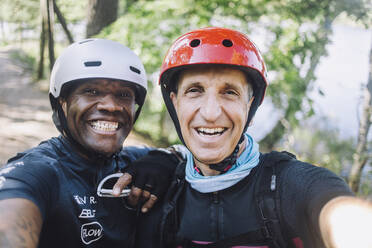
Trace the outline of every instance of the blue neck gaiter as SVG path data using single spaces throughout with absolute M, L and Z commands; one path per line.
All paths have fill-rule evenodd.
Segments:
M 190 184 L 192 188 L 202 193 L 206 193 L 213 192 L 221 190 L 228 188 L 237 183 L 247 176 L 248 176 L 252 169 L 258 164 L 260 155 L 259 150 L 259 145 L 253 139 L 249 134 L 245 133 L 246 146 L 244 150 L 237 160 L 235 164 L 225 173 L 220 175 L 212 176 L 205 176 L 201 175 L 195 170 L 194 165 L 194 159 L 192 154 L 188 149 L 187 152 L 186 175 L 186 179 Z

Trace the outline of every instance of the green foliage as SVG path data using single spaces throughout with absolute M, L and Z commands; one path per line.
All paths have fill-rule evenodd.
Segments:
M 276 23 L 269 28 L 275 34 L 275 38 L 265 58 L 270 70 L 269 73 L 273 73 L 275 77 L 271 82 L 268 92 L 277 108 L 284 109 L 282 118 L 268 135 L 262 140 L 263 146 L 266 150 L 271 150 L 287 131 L 289 127 L 295 128 L 302 118 L 311 116 L 314 112 L 312 106 L 312 101 L 307 96 L 307 90 L 311 88 L 312 84 L 315 80 L 315 70 L 321 57 L 327 55 L 326 50 L 326 46 L 329 42 L 329 36 L 332 34 L 331 25 L 334 19 L 342 12 L 346 12 L 350 15 L 359 14 L 354 18 L 368 17 L 368 9 L 364 6 L 364 2 L 360 0 L 354 1 L 354 5 L 347 5 L 347 9 L 342 2 L 330 0 L 321 2 L 317 1 L 299 1 L 291 0 L 289 1 L 279 1 L 283 4 L 277 6 L 276 11 L 279 15 Z M 283 123 L 287 124 L 285 127 Z
M 369 174 L 371 175 L 369 175 L 364 178 L 362 178 L 362 180 L 358 194 L 358 196 L 365 197 L 369 196 L 372 197 L 372 173 Z
M 63 14 L 66 21 L 69 25 L 72 24 L 78 24 L 82 22 L 86 17 L 87 11 L 86 11 L 88 3 L 88 0 L 78 0 L 80 1 L 72 0 L 56 0 L 56 2 L 60 10 Z
M 9 33 L 4 33 L 2 39 L 0 41 L 4 43 L 12 43 L 19 40 L 19 38 L 32 40 L 36 41 L 39 37 L 41 25 L 40 0 L 1 0 L 0 7 L 0 22 L 10 28 Z M 86 9 L 88 0 L 72 1 L 74 0 L 55 0 L 66 21 L 72 30 L 75 30 L 72 26 L 81 24 L 86 15 L 86 11 L 81 11 Z M 59 24 L 55 25 L 58 37 Z M 55 23 L 59 23 L 57 17 L 54 17 Z M 25 34 L 25 31 L 32 31 Z
M 36 60 L 39 60 L 39 42 L 41 27 L 40 0 L 2 0 L 0 4 L 0 29 L 2 36 L 0 36 L 0 42 L 5 45 L 21 46 L 25 51 L 36 74 Z M 76 35 L 75 27 L 81 24 L 85 17 L 86 13 L 84 10 L 88 0 L 75 1 L 71 0 L 56 0 L 57 5 L 62 13 L 69 27 L 73 32 L 73 36 Z M 65 47 L 68 42 L 58 22 L 57 15 L 54 19 L 55 23 L 54 27 L 55 33 L 54 38 L 56 42 L 55 50 L 58 52 L 61 46 Z M 45 71 L 49 68 L 47 64 L 45 64 Z
M 39 7 L 39 0 L 30 0 L 26 1 L 22 0 L 2 0 L 0 10 L 0 20 L 5 22 L 14 23 L 22 23 L 30 28 L 35 28 L 36 24 L 38 21 L 39 11 L 38 13 Z
M 34 57 L 31 55 L 21 50 L 11 50 L 10 57 L 14 63 L 19 64 L 23 68 L 29 71 L 33 71 L 35 67 L 36 62 Z
M 283 149 L 295 152 L 301 160 L 327 168 L 339 175 L 346 177 L 348 171 L 352 164 L 352 156 L 355 151 L 354 146 L 355 145 L 352 139 L 340 139 L 339 133 L 336 129 L 325 125 L 321 126 L 318 122 L 313 120 L 312 122 L 294 129 L 287 137 L 286 141 L 283 145 L 282 149 Z M 326 124 L 325 119 L 324 121 L 320 124 Z
M 0 37 L 0 42 L 4 44 L 9 44 L 13 42 L 11 41 L 18 40 L 23 41 L 24 39 L 29 37 L 24 37 L 25 31 L 29 31 L 28 36 L 30 35 L 30 31 L 37 29 L 38 23 L 40 19 L 38 11 L 39 7 L 39 0 L 31 0 L 27 1 L 17 0 L 2 0 L 0 4 L 0 12 L 1 32 L 3 37 Z M 3 29 L 6 26 L 10 32 L 5 33 Z

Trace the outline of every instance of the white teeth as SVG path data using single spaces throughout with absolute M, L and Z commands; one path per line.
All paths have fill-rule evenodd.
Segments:
M 99 121 L 94 121 L 89 124 L 95 129 L 101 131 L 116 131 L 119 125 L 119 123 L 117 122 L 102 121 L 98 120 Z
M 224 132 L 225 128 L 206 128 L 200 127 L 202 128 L 197 128 L 197 131 L 200 133 L 210 135 L 222 134 Z

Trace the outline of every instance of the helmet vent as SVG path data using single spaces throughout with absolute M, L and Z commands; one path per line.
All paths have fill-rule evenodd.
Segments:
M 191 47 L 196 47 L 200 45 L 200 40 L 199 39 L 195 39 L 193 40 L 189 43 Z
M 100 61 L 88 61 L 83 63 L 85 64 L 84 65 L 87 67 L 96 67 L 101 66 L 102 62 Z
M 92 39 L 86 39 L 88 40 L 84 40 L 80 42 L 79 43 L 79 44 L 83 44 L 94 40 Z
M 138 68 L 131 66 L 129 66 L 130 70 L 138 74 L 141 74 L 141 72 Z
M 233 42 L 229 39 L 224 39 L 222 42 L 222 43 L 225 47 L 229 47 L 233 46 Z

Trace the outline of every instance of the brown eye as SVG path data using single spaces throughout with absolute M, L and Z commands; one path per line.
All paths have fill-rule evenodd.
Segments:
M 122 92 L 118 95 L 122 98 L 131 98 L 132 96 L 133 95 L 129 92 Z
M 133 91 L 129 89 L 122 89 L 117 92 L 116 97 L 122 100 L 130 100 L 134 98 L 135 96 Z
M 84 93 L 90 95 L 95 96 L 99 95 L 99 91 L 95 89 L 88 88 L 84 90 Z

